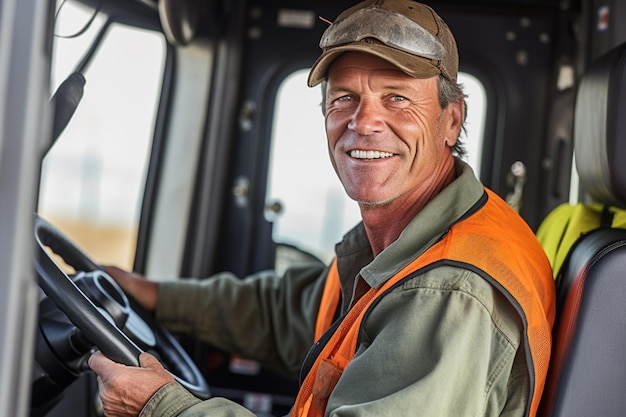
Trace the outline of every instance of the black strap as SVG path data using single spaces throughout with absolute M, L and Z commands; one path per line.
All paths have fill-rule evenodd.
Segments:
M 600 227 L 603 228 L 611 228 L 613 221 L 615 213 L 610 210 L 608 205 L 604 205 L 602 210 Z

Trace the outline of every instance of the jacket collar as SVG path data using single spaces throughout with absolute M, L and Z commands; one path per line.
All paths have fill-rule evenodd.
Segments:
M 477 205 L 481 205 L 481 199 L 485 193 L 483 186 L 475 176 L 470 166 L 457 158 L 455 166 L 458 175 L 456 179 L 436 196 L 417 214 L 403 231 L 398 239 L 376 257 L 372 259 L 372 253 L 362 222 L 346 234 L 343 239 L 336 247 L 340 278 L 352 281 L 358 272 L 369 285 L 374 288 L 378 288 L 392 276 L 427 249 L 433 243 L 442 237 L 453 224 L 475 209 Z

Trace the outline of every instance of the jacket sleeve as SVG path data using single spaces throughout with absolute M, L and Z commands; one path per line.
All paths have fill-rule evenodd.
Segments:
M 298 375 L 301 363 L 313 342 L 313 331 L 326 273 L 324 266 L 293 268 L 280 277 L 269 271 L 253 275 L 243 280 L 227 273 L 219 274 L 206 280 L 184 280 L 160 284 L 156 315 L 158 321 L 171 331 L 188 334 L 220 349 L 258 361 L 269 369 L 294 377 Z
M 202 401 L 192 395 L 176 382 L 172 382 L 164 386 L 156 392 L 140 412 L 139 417 L 235 417 L 254 417 L 254 414 L 240 405 L 223 398 L 213 398 L 208 400 Z
M 365 417 L 397 416 L 404 415 L 443 417 L 464 416 L 523 416 L 528 395 L 528 377 L 520 347 L 520 326 L 513 308 L 493 287 L 473 272 L 451 267 L 434 269 L 406 283 L 381 299 L 364 319 L 356 354 L 344 371 L 329 399 L 325 416 L 345 417 L 354 416 Z

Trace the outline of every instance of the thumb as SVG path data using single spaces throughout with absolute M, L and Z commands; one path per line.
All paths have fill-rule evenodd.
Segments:
M 146 352 L 142 352 L 139 357 L 139 362 L 141 367 L 152 372 L 154 376 L 158 376 L 159 383 L 159 387 L 169 382 L 175 381 L 175 379 L 171 373 L 165 369 L 163 365 L 159 361 L 156 357 L 151 354 Z
M 151 354 L 147 352 L 142 352 L 139 357 L 139 362 L 140 366 L 145 368 L 152 369 L 154 370 L 163 368 L 163 367 L 156 357 Z

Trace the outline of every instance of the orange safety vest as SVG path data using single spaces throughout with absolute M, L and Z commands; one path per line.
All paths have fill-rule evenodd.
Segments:
M 372 288 L 359 299 L 345 316 L 316 359 L 302 384 L 293 409 L 293 417 L 323 417 L 327 401 L 341 374 L 354 355 L 362 319 L 376 298 L 383 295 L 402 281 L 417 276 L 422 268 L 435 264 L 470 266 L 488 280 L 510 300 L 520 315 L 524 326 L 524 341 L 531 381 L 530 400 L 525 415 L 535 416 L 545 381 L 551 349 L 551 333 L 555 312 L 555 289 L 549 262 L 529 227 L 522 219 L 511 213 L 512 209 L 493 192 L 487 190 L 488 202 L 475 213 L 453 225 L 444 237 L 377 289 Z M 331 326 L 340 298 L 340 283 L 335 259 L 331 266 L 324 289 L 315 330 L 316 341 Z

